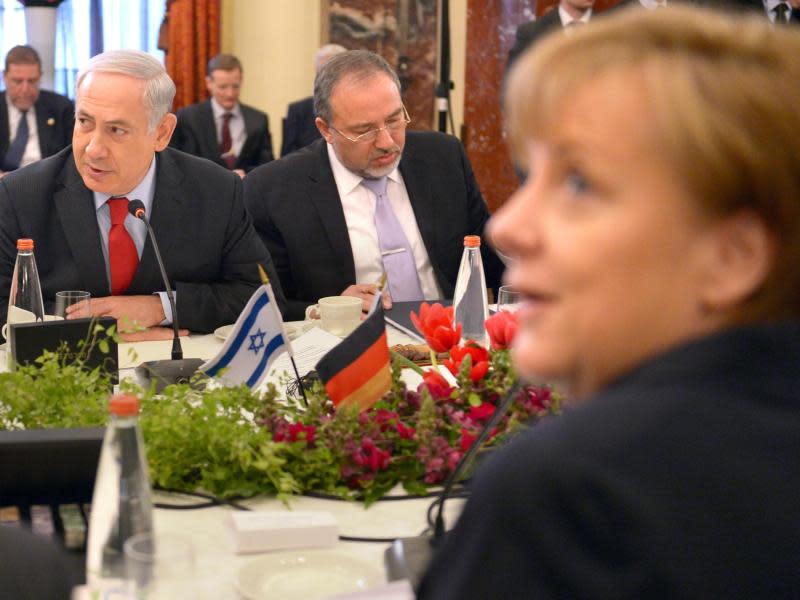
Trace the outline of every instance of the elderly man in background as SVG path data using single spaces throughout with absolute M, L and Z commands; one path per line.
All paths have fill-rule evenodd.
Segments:
M 321 297 L 341 294 L 361 298 L 365 310 L 371 305 L 381 274 L 387 272 L 392 301 L 452 298 L 465 235 L 482 234 L 489 214 L 459 139 L 436 132 L 405 131 L 410 119 L 402 101 L 399 79 L 386 61 L 376 54 L 356 49 L 332 57 L 316 77 L 314 98 L 317 126 L 324 138 L 301 150 L 252 172 L 245 181 L 245 200 L 258 232 L 273 257 L 289 304 L 289 318 L 303 318 L 306 307 Z M 503 264 L 483 245 L 488 286 L 497 284 Z
M 54 154 L 70 144 L 74 121 L 73 103 L 67 98 L 49 91 L 40 90 L 41 70 L 41 60 L 35 49 L 29 46 L 14 46 L 6 55 L 3 77 L 5 89 L 0 95 L 0 175 Z
M 243 68 L 238 58 L 229 54 L 219 54 L 210 60 L 207 67 L 206 86 L 212 97 L 208 100 L 182 108 L 177 113 L 177 126 L 170 145 L 185 152 L 208 159 L 234 171 L 241 177 L 254 168 L 273 160 L 272 144 L 268 118 L 265 113 L 239 101 L 243 78 Z
M 292 152 L 308 145 L 321 137 L 315 123 L 315 115 L 312 95 L 301 100 L 289 104 L 286 117 L 283 123 L 283 129 L 281 153 L 282 158 Z M 327 44 L 319 49 L 315 54 L 314 66 L 316 74 L 331 57 L 347 50 L 343 46 L 336 44 Z
M 94 56 L 77 78 L 76 122 L 72 146 L 49 158 L 8 175 L 0 183 L 0 321 L 4 321 L 15 256 L 15 241 L 23 237 L 33 238 L 45 304 L 51 307 L 56 291 L 82 289 L 92 292 L 90 303 L 71 306 L 69 316 L 109 315 L 119 319 L 121 331 L 145 328 L 130 337 L 155 339 L 171 337 L 172 316 L 152 246 L 143 223 L 128 213 L 129 200 L 141 199 L 152 222 L 176 298 L 180 327 L 204 333 L 235 320 L 259 282 L 256 262 L 272 269 L 267 252 L 256 235 L 242 202 L 240 178 L 219 166 L 166 147 L 177 121 L 169 111 L 176 89 L 160 62 L 143 52 L 120 50 Z

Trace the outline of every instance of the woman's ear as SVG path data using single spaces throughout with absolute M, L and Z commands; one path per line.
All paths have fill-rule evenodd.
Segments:
M 723 219 L 713 227 L 707 275 L 701 294 L 701 303 L 706 310 L 715 311 L 730 309 L 742 303 L 763 285 L 775 262 L 776 242 L 772 233 L 761 218 L 751 211 L 741 211 Z

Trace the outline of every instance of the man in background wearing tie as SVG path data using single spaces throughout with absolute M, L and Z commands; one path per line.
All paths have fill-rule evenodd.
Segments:
M 185 152 L 211 160 L 235 172 L 242 178 L 255 167 L 273 160 L 272 144 L 267 114 L 239 102 L 243 73 L 242 65 L 234 55 L 220 54 L 211 59 L 208 64 L 206 84 L 212 99 L 182 108 L 177 113 L 178 124 L 170 145 Z
M 517 30 L 515 43 L 509 52 L 507 66 L 508 70 L 515 60 L 545 34 L 555 29 L 561 28 L 565 32 L 569 31 L 571 27 L 588 24 L 592 17 L 595 0 L 560 0 L 559 5 L 535 20 L 520 25 Z
M 52 92 L 40 90 L 41 62 L 37 51 L 29 46 L 14 46 L 5 57 L 5 69 L 3 75 L 5 91 L 0 93 L 0 175 L 54 154 L 70 144 L 74 121 L 74 112 L 72 103 L 68 98 Z
M 381 273 L 386 272 L 392 301 L 452 298 L 465 235 L 482 233 L 489 214 L 461 143 L 455 137 L 428 131 L 405 131 L 410 119 L 402 101 L 398 76 L 381 56 L 367 51 L 354 50 L 338 54 L 329 60 L 316 76 L 314 92 L 316 123 L 324 139 L 254 171 L 245 179 L 245 200 L 257 230 L 273 258 L 289 304 L 287 319 L 303 318 L 306 307 L 324 296 L 347 295 L 361 298 L 365 310 L 371 305 Z M 487 285 L 497 285 L 503 265 L 483 243 Z
M 115 316 L 129 340 L 170 339 L 173 319 L 151 241 L 143 222 L 128 213 L 129 200 L 141 200 L 153 227 L 175 295 L 180 327 L 205 333 L 234 321 L 259 283 L 257 262 L 273 272 L 268 255 L 243 207 L 241 178 L 214 164 L 166 147 L 175 127 L 176 115 L 169 113 L 176 87 L 158 60 L 141 51 L 115 50 L 95 56 L 78 76 L 76 90 L 76 123 L 71 147 L 0 179 L 0 323 L 5 321 L 18 237 L 33 238 L 46 311 L 52 307 L 55 293 L 61 290 L 89 290 L 92 301 L 68 307 L 68 318 L 101 315 Z M 282 299 L 279 287 L 275 286 L 279 303 Z

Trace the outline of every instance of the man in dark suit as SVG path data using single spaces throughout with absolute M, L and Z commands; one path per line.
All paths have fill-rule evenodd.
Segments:
M 123 330 L 135 324 L 146 329 L 131 336 L 140 339 L 169 338 L 172 316 L 150 239 L 142 222 L 126 212 L 129 199 L 142 200 L 150 217 L 176 297 L 180 326 L 205 333 L 234 321 L 258 284 L 257 262 L 273 271 L 267 252 L 256 235 L 242 202 L 240 178 L 216 165 L 166 147 L 175 126 L 175 115 L 168 113 L 176 88 L 160 63 L 143 52 L 119 50 L 95 56 L 77 80 L 77 119 L 72 146 L 49 158 L 11 174 L 0 182 L 0 321 L 4 321 L 18 238 L 33 237 L 46 311 L 58 290 L 83 289 L 92 292 L 91 302 L 70 307 L 69 316 L 109 315 L 118 319 Z
M 70 144 L 74 122 L 74 111 L 72 103 L 68 98 L 52 92 L 40 90 L 41 62 L 38 53 L 31 46 L 15 46 L 6 54 L 4 76 L 5 91 L 0 93 L 0 175 L 54 154 Z
M 316 123 L 324 139 L 281 160 L 258 168 L 245 181 L 245 200 L 257 230 L 273 258 L 289 303 L 288 318 L 302 318 L 305 308 L 321 297 L 342 294 L 361 298 L 365 309 L 371 305 L 381 273 L 386 272 L 393 301 L 452 298 L 465 235 L 482 233 L 489 215 L 463 148 L 456 138 L 433 132 L 405 132 L 409 118 L 401 100 L 399 82 L 394 71 L 379 55 L 361 50 L 344 52 L 330 59 L 317 76 L 315 86 Z M 483 245 L 487 285 L 497 284 L 502 268 L 496 256 Z
M 300 100 L 289 104 L 286 117 L 283 123 L 281 157 L 285 156 L 292 152 L 308 145 L 321 137 L 315 123 L 315 115 L 312 96 Z M 336 44 L 327 44 L 319 49 L 315 55 L 315 73 L 333 56 L 346 50 L 343 46 Z
M 595 0 L 561 0 L 557 6 L 534 21 L 528 22 L 518 26 L 515 43 L 509 52 L 507 70 L 521 54 L 545 34 L 555 29 L 562 28 L 567 31 L 575 25 L 588 23 L 592 17 Z
M 716 2 L 712 2 L 711 5 L 723 9 L 730 8 L 762 14 L 773 24 L 779 24 L 800 25 L 800 0 L 719 0 Z
M 212 99 L 182 108 L 177 113 L 178 123 L 170 145 L 185 152 L 208 159 L 234 171 L 241 177 L 257 166 L 273 160 L 272 142 L 267 114 L 239 102 L 243 71 L 240 61 L 234 55 L 220 54 L 209 60 L 206 84 Z

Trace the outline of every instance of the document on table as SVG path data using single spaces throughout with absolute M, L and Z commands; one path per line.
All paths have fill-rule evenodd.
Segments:
M 314 327 L 291 342 L 297 368 L 301 377 L 313 370 L 319 360 L 331 349 L 341 342 L 340 338 L 320 328 Z M 270 373 L 270 377 L 278 377 L 285 372 L 294 376 L 294 371 L 288 353 L 284 353 L 273 363 Z

